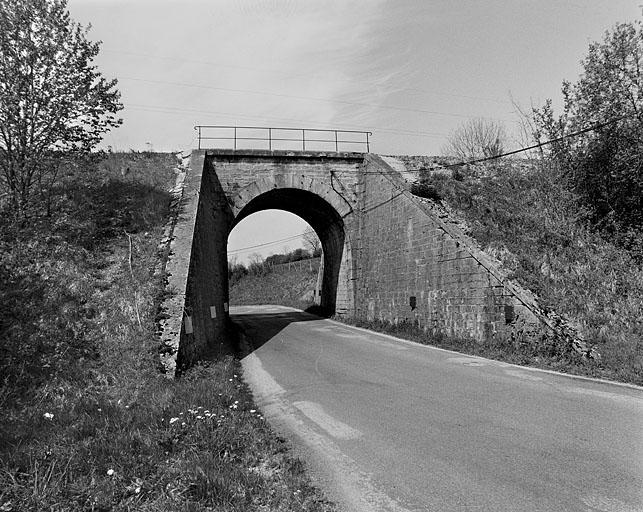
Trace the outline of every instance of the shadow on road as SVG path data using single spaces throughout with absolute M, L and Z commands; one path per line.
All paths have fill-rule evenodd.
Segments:
M 258 349 L 277 335 L 291 323 L 321 320 L 323 317 L 310 313 L 302 311 L 285 311 L 272 313 L 264 312 L 251 313 L 231 314 L 230 319 L 238 337 L 239 343 L 240 356 L 244 357 L 249 354 Z

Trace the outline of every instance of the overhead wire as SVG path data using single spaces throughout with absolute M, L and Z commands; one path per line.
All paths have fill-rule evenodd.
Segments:
M 211 114 L 223 116 L 227 116 L 231 118 L 256 119 L 269 119 L 277 121 L 289 121 L 301 122 L 301 119 L 270 116 L 255 116 L 225 112 L 162 106 L 160 105 L 147 105 L 127 102 L 126 106 L 131 109 L 144 111 L 166 113 L 184 113 Z M 422 137 L 431 137 L 442 138 L 448 135 L 444 133 L 416 131 L 410 130 L 385 128 L 351 125 L 346 127 L 351 129 L 376 130 L 379 132 Z M 329 127 L 328 131 L 335 131 Z
M 234 254 L 258 248 L 277 244 L 289 241 L 292 241 L 302 237 L 305 233 L 300 233 L 300 234 L 292 236 L 278 240 L 241 248 L 229 251 L 228 250 L 228 254 Z
M 479 117 L 463 114 L 436 111 L 406 107 L 373 104 L 361 102 L 356 102 L 345 100 L 285 94 L 281 93 L 276 93 L 246 89 L 229 88 L 213 86 L 202 84 L 195 84 L 183 82 L 176 82 L 161 80 L 156 80 L 133 77 L 120 76 L 118 80 L 126 80 L 183 87 L 242 93 L 293 99 L 300 99 L 304 100 L 367 107 L 377 109 L 382 109 L 445 116 L 469 119 Z
M 631 117 L 631 115 L 626 115 L 601 123 L 597 123 L 593 125 L 569 134 L 537 144 L 501 154 L 489 157 L 455 163 L 442 166 L 444 168 L 449 168 L 464 165 L 485 162 L 516 154 L 541 147 L 586 133 L 590 132 Z M 228 254 L 235 254 L 262 247 L 264 247 L 294 240 L 302 237 L 304 233 L 273 241 L 237 249 L 228 252 Z M 400 192 L 380 204 L 370 207 L 364 211 L 369 211 L 390 202 L 407 191 L 392 181 L 391 184 Z M 362 174 L 384 174 L 380 171 L 370 171 L 355 169 Z M 417 170 L 413 172 L 418 172 L 421 170 Z
M 634 116 L 626 115 L 593 125 L 575 132 L 558 137 L 541 143 L 496 155 L 477 159 L 450 164 L 442 166 L 444 168 L 449 168 L 463 165 L 479 163 L 489 161 L 539 148 L 574 137 L 575 137 L 604 127 Z
M 255 72 L 275 74 L 282 78 L 300 78 L 311 79 L 310 73 L 294 73 L 272 68 L 262 68 L 225 63 L 183 58 L 184 57 L 171 57 L 128 51 L 103 49 L 101 52 L 135 56 L 163 60 L 168 60 L 177 62 L 198 64 L 221 68 L 221 67 Z M 493 102 L 503 104 L 510 104 L 507 100 L 482 96 L 449 93 L 419 88 L 404 87 L 397 91 L 412 91 L 440 96 L 451 97 Z M 346 78 L 333 79 L 340 82 L 366 87 L 366 84 L 357 80 Z

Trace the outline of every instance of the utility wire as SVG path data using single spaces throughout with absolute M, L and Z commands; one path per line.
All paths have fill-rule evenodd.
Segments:
M 553 139 L 527 147 L 521 148 L 516 150 L 493 156 L 472 160 L 441 166 L 444 168 L 449 168 L 463 165 L 483 162 L 493 160 L 531 150 L 535 149 L 586 133 L 592 131 L 596 130 L 634 116 L 630 115 L 626 115 L 604 122 L 595 124 L 591 126 L 575 132 Z
M 305 234 L 303 233 L 296 235 L 292 236 L 282 239 L 255 245 L 237 249 L 228 252 L 228 254 L 233 254 L 261 247 L 273 245 L 297 239 L 303 236 Z
M 557 142 L 602 128 L 631 117 L 630 115 L 626 115 L 604 122 L 595 124 L 591 126 L 575 132 L 553 139 L 527 147 L 490 157 L 456 163 L 443 166 L 443 168 L 449 168 L 464 165 L 484 162 L 542 147 Z M 229 254 L 235 254 L 249 250 L 294 240 L 303 236 L 304 233 L 273 241 L 242 248 L 227 252 Z M 383 204 L 389 202 L 399 196 L 405 191 L 395 184 L 391 182 L 395 188 L 399 190 L 398 194 L 387 200 Z M 383 174 L 379 171 L 368 171 L 356 169 L 356 171 L 365 174 Z M 369 211 L 382 205 L 379 204 L 369 208 L 365 211 Z M 415 170 L 414 172 L 420 172 L 420 170 Z
M 129 102 L 124 105 L 130 109 L 152 112 L 167 113 L 182 113 L 213 114 L 233 118 L 256 119 L 264 120 L 269 119 L 273 120 L 301 122 L 301 119 L 269 116 L 262 116 L 242 115 L 228 112 L 212 111 L 155 105 L 151 105 L 132 103 Z M 444 133 L 416 131 L 412 130 L 371 127 L 367 128 L 362 126 L 351 125 L 351 129 L 355 129 L 367 131 L 376 130 L 379 132 L 422 137 L 431 137 L 442 138 L 448 135 Z M 334 128 L 328 128 L 328 131 L 334 131 Z
M 417 113 L 465 118 L 467 119 L 477 117 L 468 115 L 402 107 L 372 104 L 361 102 L 355 102 L 344 100 L 332 99 L 284 94 L 244 89 L 228 88 L 197 84 L 159 80 L 155 80 L 132 77 L 127 77 L 121 76 L 118 80 L 126 80 L 183 87 L 189 87 L 203 89 L 250 94 L 305 100 L 365 107 Z
M 127 51 L 106 49 L 101 49 L 101 53 L 109 53 L 127 55 L 139 57 L 173 61 L 184 63 L 190 63 L 210 66 L 218 68 L 222 67 L 264 73 L 275 74 L 282 78 L 304 78 L 309 81 L 311 77 L 310 73 L 294 73 L 272 68 L 261 68 L 218 62 L 189 59 L 181 57 L 172 57 Z M 500 100 L 496 98 L 441 92 L 427 89 L 415 88 L 403 88 L 398 91 L 415 91 L 434 95 L 479 100 L 493 102 L 503 104 L 508 104 L 508 100 Z M 344 83 L 348 83 L 359 86 L 363 89 L 368 85 L 373 85 L 353 79 L 336 79 L 334 80 Z

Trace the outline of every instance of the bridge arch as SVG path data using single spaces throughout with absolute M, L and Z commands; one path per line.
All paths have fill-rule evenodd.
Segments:
M 230 205 L 234 217 L 230 227 L 229 233 L 244 219 L 252 214 L 271 209 L 286 211 L 298 216 L 308 223 L 316 233 L 320 240 L 323 252 L 323 267 L 321 297 L 321 307 L 327 314 L 341 313 L 351 306 L 352 290 L 348 289 L 346 276 L 351 272 L 352 263 L 350 239 L 343 218 L 352 212 L 352 205 L 330 186 L 318 180 L 302 177 L 298 180 L 278 175 L 270 178 L 262 178 L 235 192 L 230 199 Z

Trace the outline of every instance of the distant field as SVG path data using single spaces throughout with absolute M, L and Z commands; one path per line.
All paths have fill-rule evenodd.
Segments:
M 261 273 L 245 275 L 238 283 L 231 283 L 230 290 L 230 304 L 235 305 L 276 304 L 305 309 L 313 304 L 313 293 L 317 280 L 319 265 L 319 258 L 304 260 L 268 267 Z

